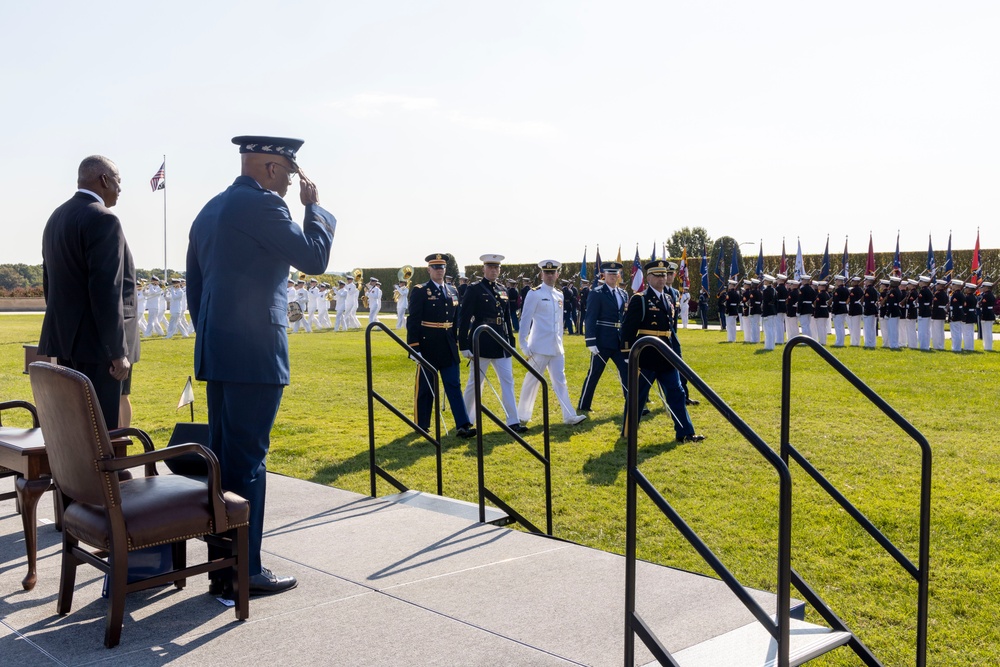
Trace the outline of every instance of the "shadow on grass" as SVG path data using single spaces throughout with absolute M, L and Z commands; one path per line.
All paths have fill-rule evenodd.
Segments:
M 584 463 L 582 471 L 591 484 L 608 486 L 614 485 L 625 472 L 627 461 L 628 440 L 624 437 L 619 437 L 610 451 L 593 457 Z M 644 461 L 664 453 L 670 452 L 680 444 L 674 440 L 647 445 L 642 443 L 642 431 L 640 428 L 640 439 L 637 455 L 637 461 L 641 465 Z
M 375 453 L 376 464 L 387 470 L 402 470 L 425 458 L 435 457 L 435 448 L 431 443 L 415 432 L 411 432 L 380 445 L 376 444 Z M 369 447 L 365 448 L 348 458 L 318 469 L 309 481 L 327 485 L 334 485 L 340 478 L 361 472 L 368 473 L 370 462 Z M 442 448 L 446 449 L 453 445 L 456 437 L 453 430 L 450 436 L 442 435 Z

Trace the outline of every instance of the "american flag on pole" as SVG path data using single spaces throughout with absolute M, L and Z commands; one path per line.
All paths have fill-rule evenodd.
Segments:
M 165 189 L 165 161 L 152 178 L 150 182 L 151 188 L 153 192 L 158 190 Z

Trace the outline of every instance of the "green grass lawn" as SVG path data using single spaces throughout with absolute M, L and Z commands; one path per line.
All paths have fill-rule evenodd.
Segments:
M 990 665 L 1000 664 L 1000 635 L 994 615 L 1000 595 L 996 564 L 1000 549 L 1000 429 L 997 418 L 1000 354 L 845 349 L 832 352 L 925 435 L 934 450 L 929 665 Z M 690 410 L 696 429 L 709 437 L 701 444 L 674 445 L 672 424 L 658 403 L 639 434 L 642 469 L 745 585 L 774 590 L 777 499 L 776 473 L 705 401 Z M 918 533 L 919 449 L 899 430 L 805 347 L 794 355 L 792 441 L 915 562 Z M 362 493 L 369 493 L 364 333 L 324 333 L 291 335 L 292 384 L 287 387 L 272 438 L 269 470 Z M 794 504 L 793 565 L 860 634 L 887 666 L 912 664 L 917 585 L 793 464 Z M 618 438 L 623 400 L 615 374 L 606 372 L 589 420 L 574 428 L 562 425 L 555 397 L 550 395 L 554 532 L 559 537 L 620 554 L 624 551 L 625 446 Z M 680 332 L 686 360 L 769 445 L 778 449 L 780 423 L 781 352 L 765 353 L 760 346 L 724 343 L 724 333 L 691 329 Z M 174 423 L 189 419 L 188 409 L 174 409 L 192 365 L 193 339 L 146 339 L 133 383 L 134 423 L 165 444 Z M 544 527 L 544 486 L 541 466 L 528 454 L 506 442 L 496 427 L 486 426 L 487 485 L 536 524 Z M 376 404 L 377 460 L 411 488 L 434 491 L 433 447 L 411 434 L 386 410 Z M 0 315 L 0 397 L 31 399 L 21 345 L 37 341 L 41 315 Z M 708 568 L 648 501 L 640 503 L 639 554 L 649 560 L 702 573 Z M 375 335 L 376 390 L 407 412 L 413 407 L 414 367 L 383 335 Z M 477 500 L 475 443 L 444 436 L 444 493 L 473 502 Z M 572 398 L 577 399 L 589 358 L 581 337 L 567 337 L 567 370 Z M 824 665 L 861 665 L 847 649 L 812 663 Z M 195 419 L 206 420 L 204 384 L 195 382 Z M 528 440 L 541 450 L 539 399 Z M 500 413 L 500 403 L 487 386 L 485 403 Z M 389 485 L 379 482 L 379 495 L 394 492 Z

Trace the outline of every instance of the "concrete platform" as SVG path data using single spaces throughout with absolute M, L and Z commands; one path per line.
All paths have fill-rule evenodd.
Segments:
M 250 620 L 238 623 L 232 610 L 207 594 L 207 579 L 190 580 L 186 589 L 165 588 L 129 595 L 121 644 L 110 651 L 102 646 L 106 603 L 100 596 L 102 579 L 94 568 L 80 567 L 72 612 L 63 618 L 54 613 L 58 584 L 60 535 L 53 528 L 51 494 L 40 502 L 38 585 L 30 592 L 20 588 L 25 566 L 23 537 L 13 501 L 0 501 L 0 654 L 3 664 L 32 665 L 335 665 L 621 665 L 623 651 L 624 559 L 619 556 L 502 527 L 481 524 L 399 502 L 366 496 L 270 474 L 263 563 L 280 574 L 295 574 L 300 582 L 298 589 L 276 596 L 251 599 Z M 638 569 L 637 608 L 673 653 L 746 626 L 753 618 L 719 581 L 646 563 Z M 653 658 L 637 640 L 636 665 L 647 665 Z M 773 595 L 754 591 L 766 610 L 774 611 Z M 203 544 L 191 542 L 191 560 L 203 555 Z

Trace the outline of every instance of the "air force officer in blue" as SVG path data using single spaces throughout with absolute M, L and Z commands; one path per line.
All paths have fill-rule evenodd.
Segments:
M 278 577 L 260 564 L 265 498 L 265 460 L 269 447 L 269 437 L 281 400 L 283 389 L 290 381 L 287 333 L 287 298 L 285 284 L 291 266 L 310 274 L 322 274 L 327 268 L 337 220 L 320 206 L 316 186 L 300 172 L 295 159 L 302 140 L 246 135 L 232 139 L 241 149 L 241 174 L 230 187 L 207 203 L 191 226 L 187 256 L 188 305 L 196 331 L 194 367 L 197 379 L 207 382 L 209 445 L 220 461 L 223 487 L 248 499 L 250 507 L 250 594 L 278 593 L 296 586 L 295 577 Z M 299 178 L 300 200 L 306 209 L 303 225 L 295 224 L 283 199 L 296 174 Z M 211 592 L 224 593 L 226 581 L 212 581 Z

